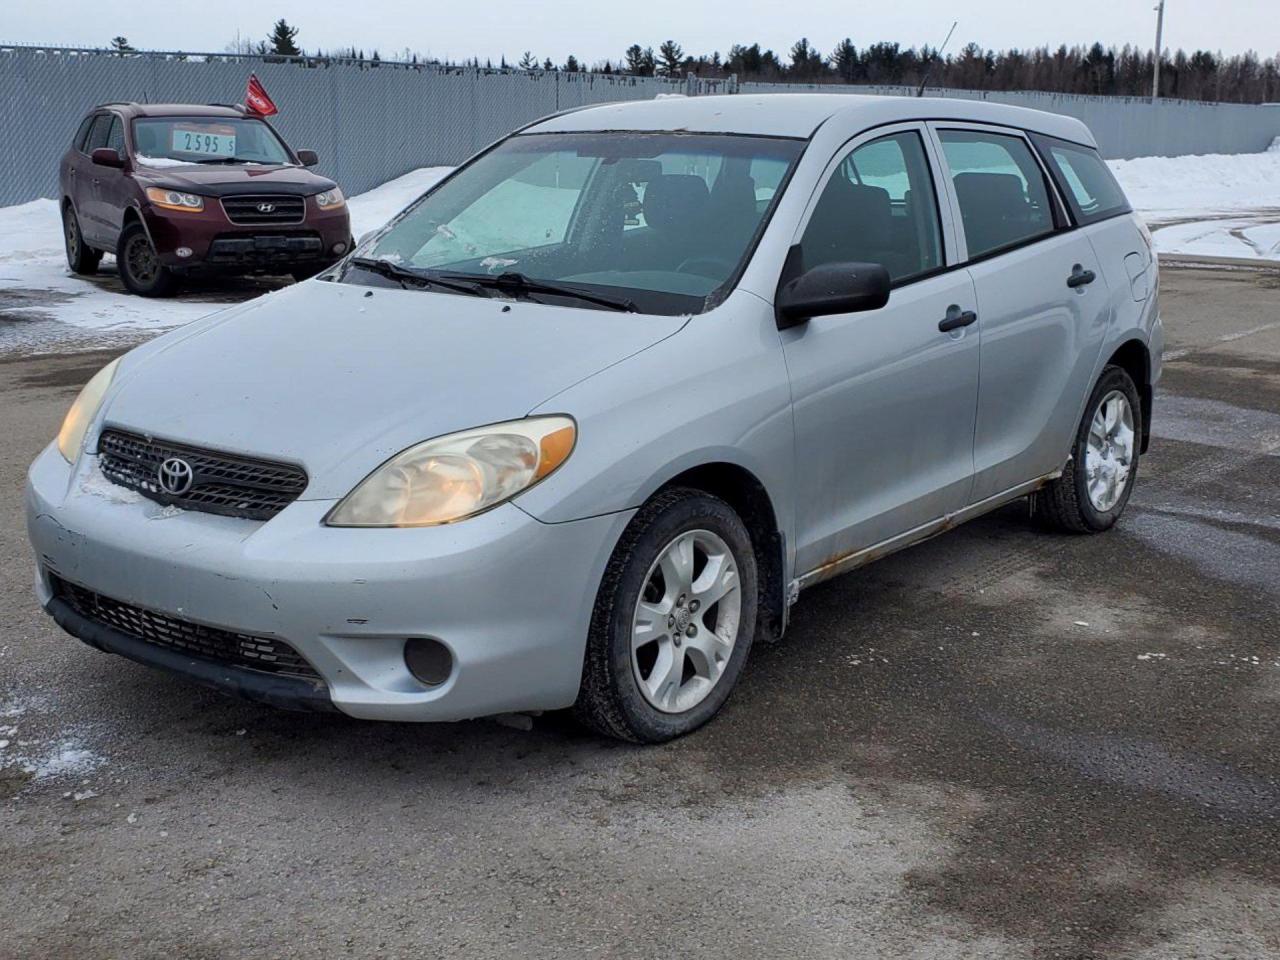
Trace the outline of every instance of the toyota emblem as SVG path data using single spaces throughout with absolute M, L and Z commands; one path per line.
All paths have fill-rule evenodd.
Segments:
M 271 214 L 276 208 L 274 203 L 266 202 L 261 202 L 257 204 L 257 212 L 264 214 Z
M 164 492 L 174 496 L 181 496 L 189 492 L 194 482 L 194 472 L 189 463 L 182 459 L 174 457 L 165 460 L 158 469 L 158 482 L 160 487 Z

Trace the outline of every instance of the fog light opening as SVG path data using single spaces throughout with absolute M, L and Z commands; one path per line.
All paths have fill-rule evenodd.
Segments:
M 183 246 L 176 248 L 175 253 L 179 258 L 187 258 L 191 256 L 193 251 L 188 247 Z
M 348 245 L 344 242 L 339 242 L 332 245 L 332 252 L 339 255 L 345 253 Z
M 405 663 L 410 672 L 417 680 L 425 685 L 434 687 L 443 684 L 449 677 L 452 671 L 452 655 L 446 646 L 439 641 L 431 638 L 410 638 L 405 642 L 404 651 Z

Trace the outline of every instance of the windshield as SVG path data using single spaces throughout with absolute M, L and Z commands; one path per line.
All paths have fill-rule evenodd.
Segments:
M 506 286 L 539 299 L 550 296 L 546 288 L 555 284 L 627 299 L 643 312 L 675 314 L 702 311 L 736 277 L 803 146 L 803 141 L 747 136 L 620 132 L 516 135 L 473 162 L 422 199 L 360 255 L 430 276 L 487 277 L 516 274 L 526 283 Z M 368 268 L 348 272 L 344 279 L 368 282 Z
M 200 163 L 238 163 L 287 164 L 294 161 L 271 127 L 259 119 L 205 118 L 141 118 L 134 121 L 133 127 L 135 158 L 139 163 L 152 166 Z

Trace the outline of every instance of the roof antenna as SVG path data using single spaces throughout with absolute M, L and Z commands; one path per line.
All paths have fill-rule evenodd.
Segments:
M 958 24 L 958 20 L 954 21 L 940 48 L 938 49 L 936 58 L 930 60 L 916 94 L 917 98 L 923 97 L 927 82 L 931 73 L 934 63 L 940 58 L 956 28 Z

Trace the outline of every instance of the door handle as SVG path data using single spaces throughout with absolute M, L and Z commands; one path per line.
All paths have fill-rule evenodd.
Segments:
M 1079 263 L 1073 266 L 1072 272 L 1067 281 L 1068 288 L 1078 288 L 1092 283 L 1096 279 L 1096 275 L 1094 271 L 1084 269 Z
M 978 320 L 978 315 L 974 310 L 962 311 L 958 305 L 951 305 L 947 310 L 946 317 L 938 323 L 939 332 L 948 332 L 971 325 Z

